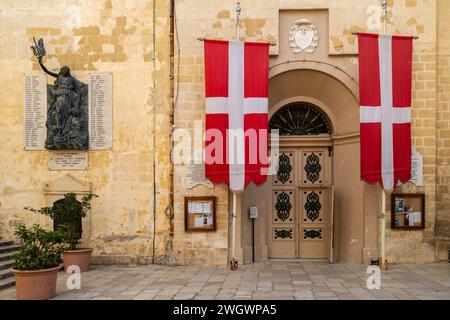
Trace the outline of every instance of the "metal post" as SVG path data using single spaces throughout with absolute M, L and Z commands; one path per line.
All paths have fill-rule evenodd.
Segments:
M 233 203 L 232 224 L 232 251 L 230 263 L 230 269 L 233 270 L 237 270 L 238 266 L 238 261 L 236 257 L 236 221 L 237 215 L 236 217 L 237 203 L 237 195 L 234 191 L 233 194 Z
M 237 270 L 238 266 L 238 261 L 236 257 L 236 223 L 237 201 L 237 196 L 236 192 L 233 192 L 233 202 L 232 225 L 232 250 L 230 264 L 230 269 L 233 270 Z M 236 11 L 236 41 L 240 41 L 240 19 L 241 9 L 240 4 L 241 3 L 237 2 Z
M 240 2 L 237 2 L 236 11 L 237 16 L 236 23 L 236 41 L 240 42 L 240 19 L 241 9 Z
M 386 253 L 386 192 L 382 187 L 381 202 L 381 212 L 380 216 L 381 230 L 381 257 L 380 266 L 382 270 L 387 270 Z M 383 0 L 382 5 L 384 14 L 383 18 L 384 22 L 384 28 L 383 32 L 385 36 L 387 33 L 387 16 L 388 12 L 387 7 L 388 4 L 387 0 Z
M 381 197 L 381 212 L 380 216 L 381 230 L 381 259 L 380 263 L 379 263 L 382 270 L 387 270 L 386 253 L 386 192 L 383 188 Z
M 255 219 L 252 219 L 252 262 L 255 263 Z

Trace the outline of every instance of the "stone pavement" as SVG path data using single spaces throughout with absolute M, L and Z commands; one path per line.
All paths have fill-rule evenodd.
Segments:
M 149 300 L 172 299 L 179 300 L 194 299 L 198 300 L 221 299 L 289 300 L 293 299 L 306 300 L 318 299 L 322 300 L 377 299 L 418 299 L 422 300 L 437 299 L 450 300 L 450 264 L 446 263 L 425 265 L 391 265 L 389 270 L 381 275 L 382 290 L 369 290 L 366 286 L 366 265 L 338 264 L 330 265 L 325 262 L 309 261 L 271 261 L 263 264 L 241 266 L 238 271 L 233 272 L 223 267 L 167 267 L 155 265 L 134 267 L 112 266 L 93 266 L 91 271 L 82 274 L 81 283 L 81 290 L 67 290 L 66 285 L 67 275 L 61 272 L 58 278 L 57 299 L 140 299 Z M 0 291 L 0 299 L 15 299 L 15 287 Z

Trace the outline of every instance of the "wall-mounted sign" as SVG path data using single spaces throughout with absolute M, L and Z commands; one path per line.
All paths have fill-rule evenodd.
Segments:
M 215 205 L 216 197 L 185 197 L 185 231 L 190 232 L 211 232 L 216 231 L 216 210 Z
M 83 171 L 88 170 L 88 151 L 50 151 L 48 159 L 48 167 L 50 171 Z
M 415 149 L 417 148 L 413 148 L 412 152 L 411 173 L 411 179 L 410 181 L 418 187 L 423 187 L 423 156 Z
M 213 188 L 214 186 L 210 181 L 206 179 L 205 174 L 205 163 L 198 164 L 194 163 L 192 163 L 188 165 L 186 177 L 185 182 L 185 188 L 190 189 L 200 185 L 204 186 L 208 188 Z
M 307 19 L 302 19 L 295 21 L 290 30 L 289 36 L 289 40 L 290 46 L 294 53 L 300 53 L 304 51 L 308 53 L 313 53 L 318 46 L 318 42 L 319 40 L 317 26 Z

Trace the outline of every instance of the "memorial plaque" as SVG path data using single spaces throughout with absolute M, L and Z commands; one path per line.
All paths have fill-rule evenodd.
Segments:
M 413 148 L 412 152 L 411 173 L 411 182 L 418 187 L 422 187 L 423 185 L 423 156 L 418 152 L 417 152 L 416 148 Z
M 49 154 L 48 163 L 48 167 L 50 171 L 83 171 L 88 170 L 88 151 L 50 151 Z
M 201 185 L 205 186 L 209 188 L 213 188 L 214 187 L 212 183 L 208 180 L 205 177 L 205 163 L 199 164 L 192 163 L 188 165 L 187 174 L 185 182 L 185 187 L 189 189 L 191 189 L 199 185 Z
M 29 75 L 25 74 L 24 77 L 24 150 L 45 150 L 45 143 L 47 131 L 46 125 L 47 113 L 47 75 Z
M 90 73 L 89 76 L 89 150 L 112 150 L 112 73 Z

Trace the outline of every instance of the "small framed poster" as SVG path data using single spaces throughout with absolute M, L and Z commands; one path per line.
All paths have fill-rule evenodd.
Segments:
M 391 199 L 391 213 L 392 229 L 397 230 L 421 230 L 425 229 L 425 194 L 392 194 Z
M 185 231 L 190 232 L 212 232 L 216 231 L 216 197 L 185 197 Z

